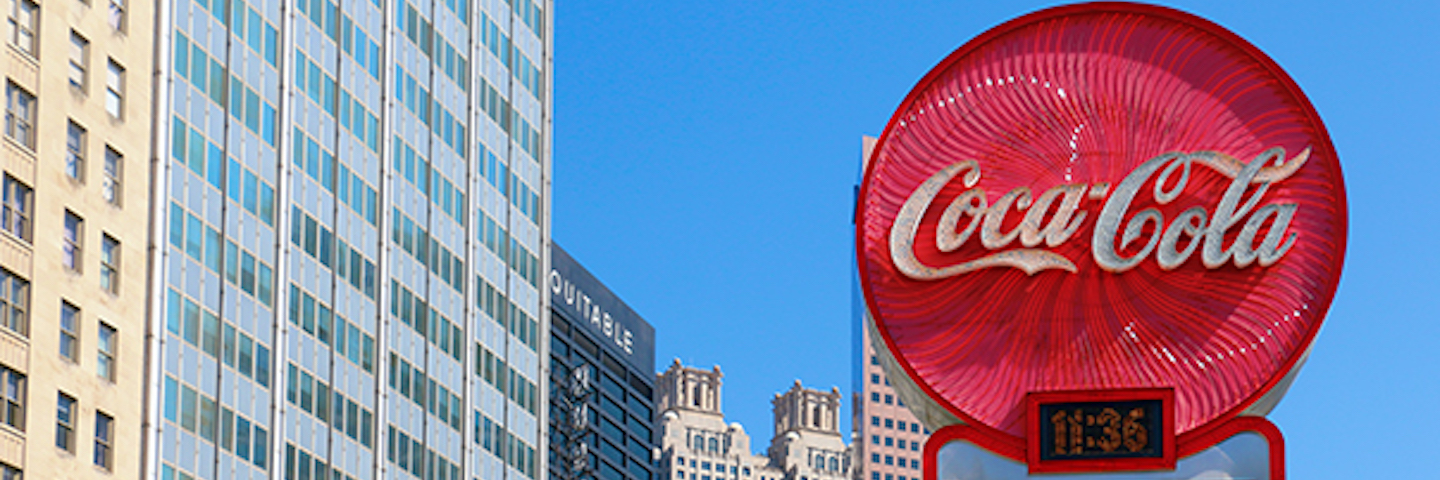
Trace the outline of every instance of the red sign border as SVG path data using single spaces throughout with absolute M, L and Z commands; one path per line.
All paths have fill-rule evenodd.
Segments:
M 1108 471 L 1128 471 L 1174 469 L 1176 461 L 1176 436 L 1174 432 L 1174 416 L 1175 394 L 1173 388 L 1146 388 L 1140 389 L 1082 390 L 1033 392 L 1026 395 L 1026 460 L 1031 474 L 1046 473 Z M 1081 459 L 1073 460 L 1041 460 L 1040 429 L 1041 422 L 1038 418 L 1041 404 L 1055 403 L 1125 401 L 1134 400 L 1160 400 L 1162 413 L 1162 431 L 1159 435 L 1162 442 L 1162 456 L 1157 458 Z
M 1270 474 L 1270 480 L 1286 480 L 1285 455 L 1285 443 L 1282 433 L 1273 423 L 1262 417 L 1240 416 L 1226 421 L 1203 433 L 1181 435 L 1175 440 L 1177 460 L 1194 455 L 1241 433 L 1252 432 L 1264 437 L 1268 447 Z M 922 456 L 922 480 L 938 480 L 938 455 L 941 448 L 953 441 L 967 441 L 998 455 L 1019 462 L 1025 462 L 1026 448 L 998 441 L 974 426 L 961 424 L 944 427 L 932 434 L 925 443 Z
M 929 71 L 909 92 L 897 108 L 871 151 L 880 152 L 896 126 L 918 99 L 919 93 L 926 90 L 953 65 L 969 54 L 995 39 L 1027 25 L 1076 14 L 1115 13 L 1146 15 L 1186 24 L 1212 35 L 1247 53 L 1280 83 L 1303 109 L 1309 121 L 1315 125 L 1319 143 L 1316 150 L 1338 160 L 1332 140 L 1312 103 L 1290 76 L 1267 55 L 1245 39 L 1212 21 L 1184 11 L 1157 5 L 1104 1 L 1057 6 L 1032 12 L 992 27 L 955 50 Z M 1187 432 L 1177 432 L 1182 439 L 1193 434 L 1216 434 L 1245 410 L 1263 398 L 1292 371 L 1314 341 L 1331 306 L 1328 301 L 1317 313 L 1317 320 L 1297 348 L 1273 377 L 1243 401 L 1214 419 Z M 947 401 L 929 385 L 917 380 L 916 384 L 930 400 L 960 419 L 967 428 L 967 437 L 978 434 L 991 438 L 983 444 L 993 451 L 1025 451 L 1025 440 L 978 421 Z M 858 202 L 868 197 L 874 161 L 865 164 L 855 211 L 855 239 L 858 273 L 867 308 L 873 318 L 879 319 L 863 252 L 865 215 Z M 1348 231 L 1348 202 L 1343 195 L 1334 199 L 1342 228 Z M 877 321 L 877 330 L 890 352 L 897 352 L 896 344 L 884 327 Z M 918 378 L 914 369 L 901 355 L 894 354 L 896 362 L 912 380 Z M 1328 287 L 1328 295 L 1332 303 L 1341 275 L 1337 275 Z M 1341 236 L 1338 241 L 1340 251 L 1346 251 L 1349 236 Z M 1333 269 L 1343 270 L 1344 255 L 1339 255 Z M 1343 192 L 1343 175 L 1337 180 Z

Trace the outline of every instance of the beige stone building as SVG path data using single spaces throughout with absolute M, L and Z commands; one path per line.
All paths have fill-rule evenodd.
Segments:
M 661 447 L 658 453 L 657 479 L 684 480 L 845 480 L 850 467 L 849 451 L 839 430 L 840 394 L 837 388 L 824 392 L 803 387 L 798 380 L 784 393 L 776 394 L 772 401 L 775 433 L 763 455 L 752 454 L 750 437 L 739 423 L 726 423 L 721 407 L 721 387 L 723 375 L 718 367 L 708 370 L 682 366 L 677 359 L 656 381 L 657 424 L 661 431 Z
M 0 213 L 0 346 L 0 394 L 0 478 L 139 478 L 141 470 L 141 436 L 145 399 L 146 270 L 152 113 L 153 3 L 112 0 L 5 0 L 4 51 L 0 58 L 5 94 L 5 116 L 0 151 L 3 209 Z

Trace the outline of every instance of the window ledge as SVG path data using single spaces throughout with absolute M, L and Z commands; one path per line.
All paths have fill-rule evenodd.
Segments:
M 25 62 L 30 64 L 33 68 L 40 68 L 40 59 L 35 58 L 35 55 L 31 55 L 24 50 L 21 49 L 13 43 L 8 42 L 4 42 L 4 46 L 17 56 Z M 35 38 L 39 41 L 39 36 Z
M 24 432 L 14 427 L 7 424 L 0 423 L 0 461 L 25 471 L 25 450 L 26 438 Z
M 6 46 L 12 57 L 17 58 L 26 63 L 32 70 L 39 68 L 38 59 L 33 55 L 22 50 L 14 44 L 6 40 Z M 35 39 L 38 41 L 38 37 Z
M 0 166 L 28 185 L 34 185 L 34 167 L 36 160 L 36 153 L 33 149 L 6 135 L 0 135 L 0 137 L 5 137 L 3 141 L 5 154 L 1 157 Z
M 33 278 L 33 248 L 29 243 L 22 240 L 7 231 L 0 230 L 0 252 L 0 265 L 9 270 L 27 279 Z
M 28 374 L 28 339 L 5 327 L 0 327 L 0 362 L 23 374 Z

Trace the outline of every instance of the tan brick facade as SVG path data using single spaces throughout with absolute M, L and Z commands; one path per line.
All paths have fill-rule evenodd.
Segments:
M 32 478 L 140 478 L 141 437 L 144 406 L 148 212 L 153 51 L 154 3 L 99 0 L 5 0 L 5 35 L 0 70 L 5 78 L 7 118 L 24 112 L 31 133 L 24 139 L 7 122 L 0 158 L 7 188 L 30 188 L 28 205 L 6 202 L 29 220 L 29 229 L 20 229 L 8 218 L 0 235 L 0 268 L 29 284 L 28 292 L 7 291 L 5 301 L 24 307 L 24 317 L 0 328 L 0 364 L 23 377 L 23 420 L 0 425 L 0 461 Z M 69 421 L 68 449 L 59 447 L 57 415 L 62 394 L 74 400 Z M 14 111 L 15 88 L 34 98 L 27 112 Z M 113 419 L 107 438 L 96 436 L 101 414 Z M 73 306 L 70 325 L 62 329 L 62 304 Z M 72 124 L 85 130 L 77 146 L 71 140 Z M 72 163 L 72 144 L 81 161 Z M 96 457 L 108 444 L 109 454 Z

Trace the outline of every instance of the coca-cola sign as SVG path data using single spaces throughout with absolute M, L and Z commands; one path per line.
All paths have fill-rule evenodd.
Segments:
M 1084 223 L 1088 212 L 1078 209 L 1083 198 L 1105 199 L 1090 245 L 1096 265 L 1116 273 L 1133 268 L 1154 251 L 1159 266 L 1167 271 L 1178 267 L 1202 244 L 1203 265 L 1213 269 L 1231 262 L 1241 269 L 1256 261 L 1266 267 L 1278 261 L 1294 244 L 1297 234 L 1287 231 L 1298 203 L 1273 203 L 1255 207 L 1270 185 L 1291 176 L 1309 158 L 1309 148 L 1282 165 L 1284 149 L 1276 146 L 1247 163 L 1217 152 L 1167 153 L 1146 161 L 1124 178 L 1109 196 L 1110 184 L 1067 184 L 1053 187 L 1034 199 L 1030 187 L 1016 187 L 989 205 L 983 188 L 972 188 L 961 193 L 945 207 L 936 230 L 936 246 L 942 253 L 956 250 L 977 232 L 979 241 L 988 250 L 1004 250 L 970 261 L 937 269 L 918 262 L 913 250 L 921 219 L 942 189 L 956 176 L 963 173 L 966 187 L 974 186 L 981 174 L 976 161 L 966 160 L 949 165 L 925 181 L 905 202 L 890 232 L 891 259 L 902 274 L 914 279 L 940 279 L 984 268 L 1005 266 L 1017 268 L 1031 274 L 1051 268 L 1074 272 L 1078 269 L 1069 258 L 1035 247 L 1044 242 L 1050 248 L 1066 242 Z M 1187 185 L 1192 164 L 1197 162 L 1232 179 L 1211 216 L 1203 205 L 1187 209 L 1166 226 L 1163 215 L 1153 207 L 1130 216 L 1128 210 L 1142 186 L 1154 182 L 1154 203 L 1162 205 L 1174 201 Z M 1012 208 L 1021 219 L 1015 227 L 1002 234 L 1001 227 Z M 1118 253 L 1138 239 L 1144 244 L 1138 253 L 1126 257 Z M 1244 219 L 1240 234 L 1226 245 L 1227 234 Z M 1128 218 L 1120 244 L 1115 243 L 1124 218 Z M 1251 184 L 1259 186 L 1247 199 L 1244 195 Z M 1139 238 L 1148 226 L 1152 231 L 1147 240 Z M 1023 247 L 1006 250 L 1018 238 Z M 1263 239 L 1256 237 L 1262 227 L 1269 227 Z M 1273 160 L 1277 166 L 1263 166 Z
M 959 48 L 922 79 L 898 108 L 870 155 L 857 208 L 857 248 L 862 287 L 882 346 L 913 383 L 912 408 L 938 408 L 1007 442 L 1021 441 L 1024 395 L 1045 390 L 1174 389 L 1175 435 L 1199 431 L 1240 414 L 1263 414 L 1274 406 L 1319 329 L 1341 275 L 1347 228 L 1344 185 L 1335 150 L 1314 108 L 1283 70 L 1247 41 L 1208 21 L 1171 9 L 1120 3 L 1067 6 L 1030 14 L 995 28 Z

